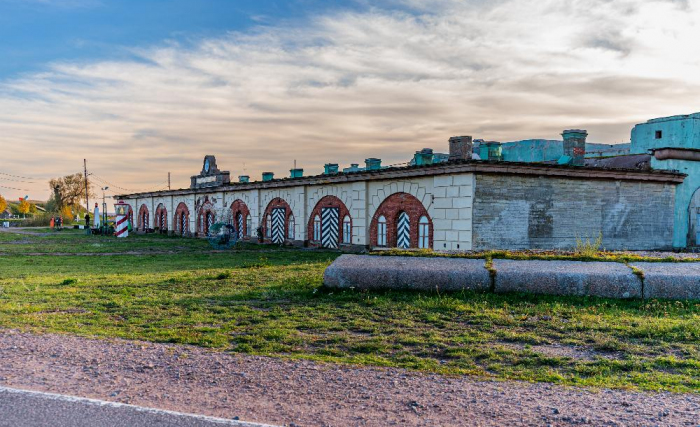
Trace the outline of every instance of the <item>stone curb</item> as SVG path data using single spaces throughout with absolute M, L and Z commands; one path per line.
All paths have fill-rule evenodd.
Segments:
M 557 261 L 527 260 L 508 260 L 494 259 L 493 266 L 496 271 L 495 292 L 526 292 L 555 295 L 594 296 L 614 298 L 642 298 L 642 280 L 625 264 L 605 262 Z
M 407 257 L 353 255 L 341 255 L 324 272 L 324 284 L 329 287 L 340 288 L 375 289 L 404 290 L 434 290 L 447 291 L 470 290 L 489 290 L 491 286 L 491 279 L 489 273 L 485 268 L 485 260 L 474 259 Z
M 700 263 L 639 263 L 629 264 L 643 273 L 644 279 L 644 298 L 650 299 L 654 298 L 667 299 L 700 299 Z
M 327 287 L 342 288 L 401 290 L 430 290 L 451 291 L 470 290 L 504 292 L 524 292 L 557 295 L 591 296 L 618 298 L 700 299 L 700 263 L 636 263 L 629 266 L 620 263 L 608 262 L 556 261 L 532 260 L 493 260 L 494 277 L 487 271 L 485 259 L 342 255 L 325 270 L 324 283 Z

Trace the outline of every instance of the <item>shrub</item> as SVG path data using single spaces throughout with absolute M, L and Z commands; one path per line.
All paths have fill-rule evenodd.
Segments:
M 577 236 L 576 239 L 576 243 L 575 254 L 579 256 L 586 257 L 594 257 L 599 254 L 600 251 L 603 250 L 602 245 L 603 239 L 602 232 L 600 232 L 597 238 L 593 242 L 587 237 L 585 241 Z

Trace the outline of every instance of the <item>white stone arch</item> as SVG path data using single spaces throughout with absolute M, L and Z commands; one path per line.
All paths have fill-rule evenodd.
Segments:
M 433 217 L 432 194 L 432 176 L 428 179 L 424 178 L 410 181 L 399 181 L 385 182 L 380 186 L 369 191 L 368 198 L 369 199 L 367 217 L 369 222 L 373 218 L 377 210 L 384 200 L 396 193 L 407 193 L 417 198 L 423 205 L 428 213 Z

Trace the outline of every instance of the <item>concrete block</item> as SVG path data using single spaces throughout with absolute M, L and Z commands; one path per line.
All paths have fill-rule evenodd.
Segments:
M 672 299 L 700 299 L 700 263 L 636 263 L 631 265 L 641 270 L 644 275 L 644 297 L 649 298 Z
M 443 220 L 433 219 L 433 226 L 435 230 L 451 230 L 452 228 L 452 221 L 450 220 Z
M 470 198 L 465 198 L 459 197 L 461 198 L 456 198 L 452 199 L 452 207 L 455 208 L 471 208 L 472 206 L 472 199 Z
M 473 187 L 471 186 L 460 186 L 459 189 L 459 196 L 462 197 L 473 197 Z
M 445 218 L 448 219 L 452 219 L 454 220 L 459 219 L 459 210 L 457 209 L 447 209 L 445 210 L 446 214 Z
M 443 198 L 447 197 L 447 191 L 448 187 L 439 187 L 435 188 L 432 194 L 435 198 Z
M 594 296 L 616 298 L 638 298 L 642 296 L 641 290 L 642 286 L 641 280 L 625 264 L 600 262 L 515 260 L 502 260 L 496 259 L 493 263 L 496 273 L 495 292 L 526 292 L 542 294 L 583 296 Z
M 471 174 L 462 174 L 460 175 L 454 175 L 453 178 L 453 185 L 458 186 L 463 186 L 467 185 L 471 186 L 473 181 L 473 175 Z
M 433 203 L 434 208 L 453 208 L 453 199 L 451 198 L 438 198 L 436 197 Z
M 437 209 L 437 208 L 433 210 L 432 217 L 433 220 L 440 219 L 447 219 L 447 214 L 448 210 L 446 209 Z
M 341 255 L 326 270 L 324 274 L 324 285 L 336 288 L 416 290 L 434 290 L 447 291 L 476 290 L 485 291 L 490 288 L 491 280 L 488 272 L 485 268 L 485 260 L 479 260 L 448 258 L 401 257 L 355 255 Z
M 449 197 L 459 197 L 460 191 L 459 192 L 459 187 L 453 186 L 446 188 L 446 196 Z
M 471 221 L 465 220 L 456 220 L 452 221 L 452 229 L 458 231 L 470 231 L 472 226 Z
M 442 175 L 440 176 L 435 176 L 434 179 L 434 187 L 444 187 L 448 187 L 453 185 L 453 177 L 449 175 Z

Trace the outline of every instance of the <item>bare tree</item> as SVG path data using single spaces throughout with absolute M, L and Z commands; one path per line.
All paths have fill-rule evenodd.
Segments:
M 73 208 L 77 211 L 81 201 L 85 200 L 85 178 L 83 174 L 78 173 L 69 175 L 60 178 L 56 178 L 49 181 L 49 185 L 53 193 L 54 210 L 59 211 L 66 206 Z M 94 197 L 94 193 L 92 189 L 92 185 L 88 185 L 88 189 L 90 197 Z

